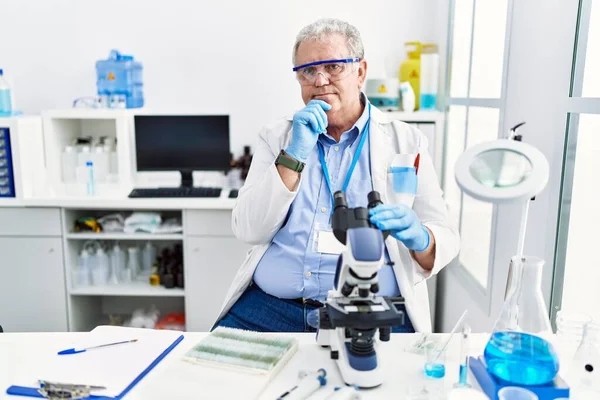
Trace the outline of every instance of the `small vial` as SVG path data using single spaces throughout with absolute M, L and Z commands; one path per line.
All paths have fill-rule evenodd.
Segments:
M 94 195 L 95 193 L 94 171 L 93 166 L 93 162 L 87 160 L 86 164 L 87 172 L 88 172 L 87 177 L 87 194 L 90 195 Z

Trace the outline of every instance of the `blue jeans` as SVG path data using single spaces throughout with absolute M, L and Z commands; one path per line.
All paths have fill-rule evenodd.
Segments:
M 252 283 L 228 312 L 213 328 L 220 326 L 262 332 L 316 332 L 316 329 L 310 326 L 307 321 L 307 316 L 309 312 L 316 309 L 316 307 L 304 304 L 300 304 L 291 300 L 278 298 L 270 295 L 261 290 L 256 284 Z M 405 310 L 405 325 L 392 327 L 392 332 L 398 333 L 402 332 L 409 333 L 415 333 L 414 328 Z

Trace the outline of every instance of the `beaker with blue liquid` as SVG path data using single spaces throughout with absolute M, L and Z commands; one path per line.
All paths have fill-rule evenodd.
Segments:
M 541 290 L 541 282 L 544 260 L 534 257 L 524 256 L 511 259 L 512 274 L 510 280 L 510 287 L 501 313 L 494 327 L 493 332 L 484 350 L 484 358 L 489 372 L 505 383 L 527 386 L 545 385 L 553 381 L 559 370 L 558 356 L 551 341 L 552 333 L 548 310 L 545 304 Z

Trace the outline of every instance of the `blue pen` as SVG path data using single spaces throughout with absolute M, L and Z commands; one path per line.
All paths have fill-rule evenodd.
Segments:
M 82 349 L 78 349 L 72 348 L 63 350 L 58 352 L 58 355 L 67 355 L 80 353 L 84 352 L 88 350 L 105 347 L 115 345 L 129 343 L 133 342 L 137 342 L 137 339 L 133 339 L 131 340 L 111 343 L 94 346 Z

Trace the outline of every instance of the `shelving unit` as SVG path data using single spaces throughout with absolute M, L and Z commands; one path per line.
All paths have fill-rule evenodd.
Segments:
M 132 186 L 134 175 L 133 155 L 134 151 L 133 124 L 133 114 L 131 110 L 76 109 L 50 110 L 42 113 L 42 118 L 44 142 L 44 156 L 46 163 L 48 184 L 55 195 L 68 197 L 85 195 L 85 184 L 79 183 L 63 183 L 62 178 L 62 152 L 67 144 L 72 144 L 77 137 L 90 136 L 95 140 L 103 136 L 116 140 L 116 146 L 118 170 L 117 174 L 108 181 L 95 183 L 96 195 L 109 194 L 128 189 Z
M 69 290 L 69 294 L 73 296 L 120 296 L 163 297 L 183 297 L 185 294 L 185 289 L 177 288 L 168 289 L 161 286 L 151 286 L 144 282 L 133 282 L 128 284 L 109 285 L 97 286 L 83 287 Z
M 135 233 L 109 232 L 89 233 L 85 232 L 71 232 L 66 235 L 66 239 L 75 240 L 83 240 L 124 241 L 176 241 L 183 240 L 183 234 L 174 233 L 170 234 Z
M 110 250 L 116 241 L 127 254 L 127 248 L 136 247 L 140 249 L 140 261 L 142 257 L 142 246 L 149 242 L 156 246 L 159 256 L 163 248 L 171 248 L 176 244 L 181 244 L 183 251 L 184 241 L 184 233 L 155 234 L 143 232 L 128 233 L 120 232 L 74 232 L 74 226 L 77 219 L 83 217 L 99 218 L 105 215 L 119 213 L 126 219 L 134 210 L 90 209 L 62 209 L 63 243 L 65 258 L 65 272 L 67 288 L 67 305 L 69 316 L 69 329 L 73 331 L 85 330 L 115 315 L 124 318 L 137 309 L 155 307 L 161 309 L 164 315 L 171 312 L 185 312 L 185 288 L 166 288 L 162 286 L 150 286 L 149 278 L 138 277 L 129 283 L 81 286 L 74 286 L 72 273 L 78 262 L 83 246 L 90 241 L 96 241 L 102 245 L 110 259 Z M 147 210 L 143 212 L 159 212 L 163 220 L 175 218 L 183 223 L 183 210 Z M 184 276 L 186 270 L 184 261 Z

